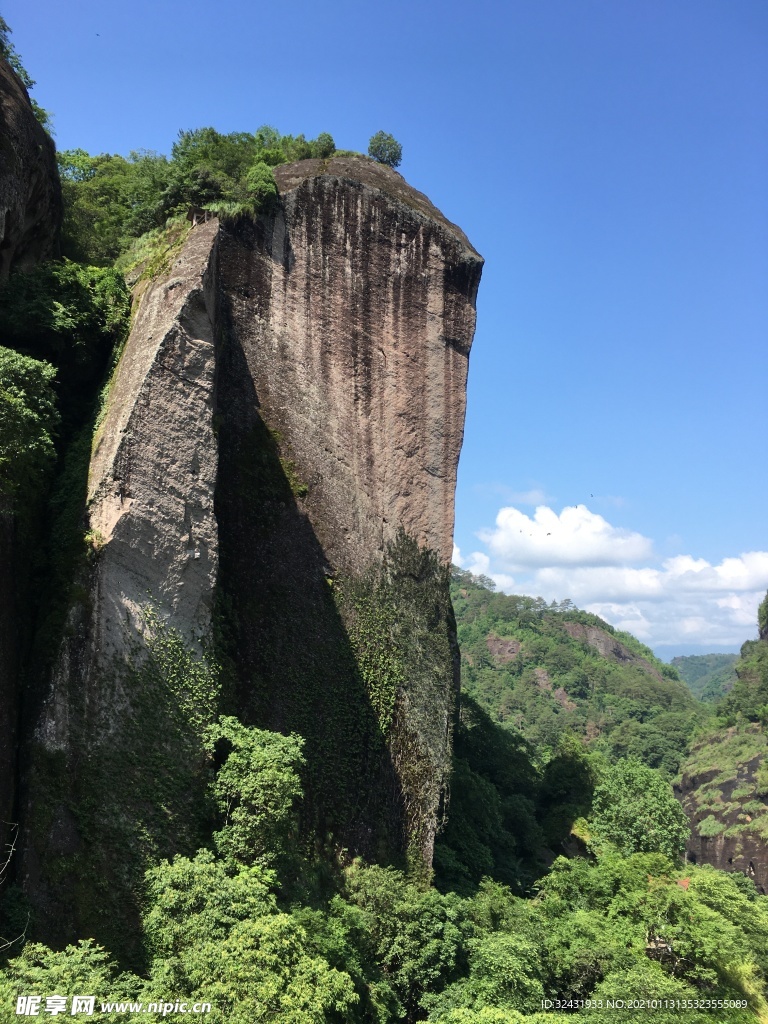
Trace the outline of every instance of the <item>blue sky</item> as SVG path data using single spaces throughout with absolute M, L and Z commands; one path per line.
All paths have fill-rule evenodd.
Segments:
M 471 358 L 468 413 L 457 496 L 456 540 L 463 565 L 492 574 L 505 589 L 574 601 L 641 637 L 662 655 L 734 648 L 755 634 L 756 605 L 768 585 L 765 413 L 768 388 L 768 7 L 763 0 L 514 0 L 503 3 L 328 3 L 257 4 L 223 0 L 216 9 L 197 0 L 120 4 L 6 0 L 2 10 L 43 105 L 53 112 L 58 147 L 125 153 L 140 148 L 168 152 L 178 130 L 211 124 L 221 131 L 252 130 L 266 122 L 287 133 L 331 131 L 338 146 L 366 150 L 369 136 L 383 128 L 404 144 L 403 175 L 464 229 L 486 261 L 478 304 L 478 328 Z

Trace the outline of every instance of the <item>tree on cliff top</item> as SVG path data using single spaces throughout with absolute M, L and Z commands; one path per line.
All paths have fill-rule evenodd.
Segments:
M 631 757 L 619 761 L 609 768 L 600 785 L 595 789 L 591 830 L 593 837 L 600 841 L 607 841 L 625 856 L 638 852 L 659 852 L 672 859 L 682 853 L 691 829 L 684 811 L 675 798 L 670 785 L 660 774 L 637 759 Z
M 383 163 L 393 168 L 400 165 L 402 158 L 402 145 L 396 141 L 393 136 L 382 131 L 380 131 L 370 138 L 368 151 L 368 155 L 378 162 Z

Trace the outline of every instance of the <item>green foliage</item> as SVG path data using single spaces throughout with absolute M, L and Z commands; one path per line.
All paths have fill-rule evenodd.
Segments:
M 3 1020 L 10 1020 L 11 1006 L 15 1007 L 17 996 L 42 995 L 43 999 L 40 1015 L 44 1014 L 45 996 L 56 994 L 68 997 L 74 994 L 97 994 L 97 1001 L 101 996 L 106 1000 L 134 999 L 141 986 L 141 980 L 128 974 L 119 974 L 117 966 L 104 949 L 89 939 L 80 941 L 59 951 L 54 951 L 38 943 L 27 943 L 21 954 L 12 960 L 0 974 L 0 1004 L 3 1008 Z M 100 1019 L 111 1022 L 126 1021 L 125 1014 L 114 1012 L 99 1014 Z
M 684 811 L 675 799 L 668 782 L 656 772 L 635 758 L 622 759 L 607 769 L 604 777 L 595 790 L 591 826 L 592 835 L 599 841 L 609 842 L 625 855 L 637 852 L 658 852 L 670 857 L 681 854 L 690 833 L 690 827 Z
M 55 456 L 53 439 L 59 420 L 52 384 L 56 373 L 54 366 L 18 354 L 10 349 L 0 347 L 0 511 L 29 503 L 39 493 Z
M 222 941 L 235 923 L 275 911 L 276 905 L 271 889 L 275 879 L 272 873 L 256 866 L 233 869 L 206 850 L 199 850 L 193 859 L 177 856 L 172 862 L 164 861 L 146 873 L 147 907 L 143 919 L 147 947 L 156 970 L 176 958 L 182 961 L 197 946 L 210 942 Z M 184 970 L 183 964 L 176 967 Z
M 246 174 L 246 185 L 256 207 L 261 210 L 268 210 L 275 204 L 278 198 L 277 188 L 273 174 L 269 166 L 264 161 L 258 161 L 252 165 Z
M 705 837 L 712 837 L 725 831 L 726 825 L 718 820 L 711 814 L 697 824 L 696 830 L 699 835 Z
M 768 639 L 768 591 L 758 607 L 758 626 L 759 634 L 761 639 Z
M 126 337 L 130 315 L 130 297 L 121 274 L 114 269 L 83 266 L 65 260 L 42 264 L 28 272 L 15 274 L 7 287 L 0 292 L 0 329 L 8 345 L 30 356 L 50 362 L 58 369 L 57 389 L 65 437 L 82 424 L 93 411 L 95 393 L 102 380 L 114 349 Z
M 368 155 L 378 162 L 394 168 L 400 165 L 402 158 L 402 146 L 390 134 L 380 131 L 371 137 L 369 142 Z
M 385 572 L 374 568 L 365 578 L 336 585 L 336 595 L 343 610 L 352 648 L 382 733 L 385 737 L 391 727 L 397 696 L 406 680 L 402 657 L 398 648 L 398 623 L 392 588 Z
M 167 273 L 173 262 L 180 252 L 192 226 L 185 216 L 179 215 L 168 219 L 164 227 L 150 230 L 133 241 L 117 260 L 114 266 L 129 280 L 152 280 Z
M 213 784 L 213 793 L 224 824 L 215 837 L 217 847 L 225 859 L 238 863 L 267 865 L 289 855 L 291 842 L 295 841 L 297 825 L 294 803 L 303 795 L 297 771 L 304 765 L 302 738 L 294 735 L 288 736 L 244 726 L 234 718 L 224 717 L 209 729 L 208 748 L 224 759 Z
M 483 876 L 491 876 L 518 890 L 525 890 L 541 870 L 540 852 L 544 844 L 536 803 L 539 776 L 532 762 L 532 750 L 522 738 L 499 728 L 472 699 L 462 694 L 459 719 L 454 735 L 454 761 L 447 824 L 438 838 L 435 849 L 436 882 L 440 888 L 466 894 L 474 891 Z
M 163 229 L 169 218 L 186 214 L 189 206 L 204 207 L 229 220 L 270 211 L 278 197 L 272 168 L 283 163 L 314 157 L 329 158 L 336 151 L 331 135 L 322 132 L 314 141 L 302 136 L 283 135 L 267 125 L 253 133 L 221 133 L 210 127 L 180 132 L 169 158 L 149 151 L 131 152 L 128 157 L 105 154 L 92 156 L 81 149 L 59 152 L 58 156 L 65 211 L 61 245 L 65 255 L 80 262 L 108 264 L 121 257 L 141 235 Z
M 422 1003 L 430 1010 L 430 1020 L 451 1020 L 451 1012 L 461 1008 L 478 1012 L 490 1007 L 496 1010 L 526 1010 L 540 1003 L 544 995 L 540 949 L 529 938 L 513 933 L 496 931 L 468 940 L 466 944 L 469 964 L 468 976 L 444 989 L 439 995 L 425 998 Z
M 331 903 L 331 914 L 340 919 L 352 945 L 357 948 L 369 983 L 379 990 L 378 1001 L 383 997 L 382 987 L 387 986 L 395 997 L 398 1011 L 393 1018 L 403 1017 L 409 1021 L 416 1019 L 419 1005 L 424 992 L 442 987 L 455 971 L 460 961 L 462 943 L 469 929 L 460 899 L 453 894 L 443 895 L 407 880 L 402 873 L 394 870 L 372 866 L 368 868 L 353 868 L 347 875 L 344 899 L 337 897 Z
M 314 952 L 307 934 L 297 920 L 279 911 L 270 890 L 275 876 L 259 867 L 227 866 L 207 851 L 199 851 L 193 860 L 178 857 L 171 863 L 165 862 L 147 873 L 148 907 L 143 919 L 151 960 L 152 991 L 184 992 L 189 998 L 212 1002 L 211 1020 L 250 1022 L 265 1013 L 298 1024 L 326 1021 L 331 1013 L 346 1013 L 358 1001 L 348 974 L 334 969 Z M 228 734 L 243 735 L 229 719 L 221 727 Z

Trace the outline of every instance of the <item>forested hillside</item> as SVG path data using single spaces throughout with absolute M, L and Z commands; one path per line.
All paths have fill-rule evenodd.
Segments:
M 671 663 L 697 699 L 707 702 L 715 702 L 731 689 L 736 679 L 735 665 L 738 656 L 734 654 L 707 654 L 709 655 L 682 656 L 673 658 Z
M 495 593 L 492 582 L 454 568 L 452 590 L 462 654 L 462 686 L 498 723 L 515 730 L 539 750 L 554 750 L 563 735 L 579 735 L 611 760 L 630 755 L 671 775 L 676 772 L 691 732 L 708 716 L 683 683 L 675 669 L 659 661 L 650 650 L 629 634 L 621 633 L 596 616 L 576 609 L 569 601 L 548 606 L 540 599 Z

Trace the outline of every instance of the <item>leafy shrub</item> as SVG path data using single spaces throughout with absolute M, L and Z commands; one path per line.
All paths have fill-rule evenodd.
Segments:
M 56 371 L 50 364 L 23 356 L 9 349 L 0 347 L 0 510 L 12 508 L 17 502 L 22 502 L 37 493 L 55 456 L 53 439 L 59 420 L 54 392 L 52 386 Z

